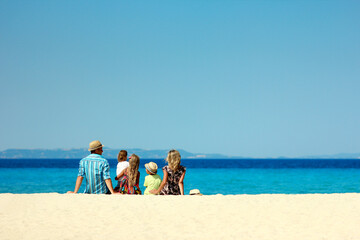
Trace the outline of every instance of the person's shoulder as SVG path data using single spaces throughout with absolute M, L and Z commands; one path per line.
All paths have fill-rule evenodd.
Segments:
M 96 154 L 91 154 L 89 155 L 83 159 L 92 160 L 98 160 L 107 161 L 102 155 Z
M 108 161 L 105 157 L 101 155 L 97 155 L 97 159 L 100 159 L 98 160 L 103 161 L 108 162 Z
M 101 155 L 95 154 L 94 154 L 93 158 L 92 156 L 93 160 L 94 160 L 100 164 L 102 165 L 109 166 L 109 164 L 108 160 Z
M 148 175 L 149 178 L 156 178 L 154 179 L 161 177 L 157 174 L 151 174 L 153 175 Z
M 181 165 L 179 166 L 181 170 L 186 171 L 186 167 L 185 167 Z
M 122 162 L 118 162 L 117 166 L 126 167 L 130 166 L 128 165 L 130 164 L 126 161 L 120 161 Z
M 89 157 L 90 159 L 93 154 L 90 154 L 85 157 L 83 157 L 80 161 L 89 159 Z
M 93 160 L 94 157 L 92 155 L 94 154 L 89 154 L 89 155 L 85 157 L 80 160 L 80 163 L 83 163 Z
M 106 162 L 104 163 L 109 164 L 108 160 L 102 156 L 100 155 L 99 161 Z

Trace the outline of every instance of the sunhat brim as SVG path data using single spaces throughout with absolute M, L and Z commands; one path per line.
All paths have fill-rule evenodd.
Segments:
M 104 145 L 99 146 L 94 148 L 89 148 L 88 151 L 91 151 L 104 147 Z
M 150 172 L 154 174 L 158 173 L 157 172 L 157 170 L 153 171 L 155 170 L 149 168 L 149 164 L 145 164 L 145 168 Z

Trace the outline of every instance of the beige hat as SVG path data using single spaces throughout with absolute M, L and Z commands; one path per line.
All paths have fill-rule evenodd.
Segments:
M 96 140 L 94 141 L 93 141 L 89 144 L 89 148 L 88 151 L 92 151 L 102 147 L 104 147 L 104 145 L 102 145 L 100 141 Z
M 157 172 L 158 167 L 156 163 L 152 162 L 148 162 L 150 163 L 145 164 L 145 168 L 150 172 L 154 174 L 158 173 Z
M 200 193 L 199 189 L 192 189 L 191 191 L 190 189 L 189 195 L 204 195 Z

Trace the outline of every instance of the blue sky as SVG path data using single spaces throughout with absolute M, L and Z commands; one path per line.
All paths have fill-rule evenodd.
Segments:
M 262 157 L 296 157 L 310 155 L 360 152 L 360 77 L 360 1 L 218 1 L 212 0 L 170 1 L 9 1 L 0 0 L 0 77 L 1 87 L 0 150 L 11 148 L 85 148 L 91 140 L 98 139 L 109 148 L 178 149 L 202 153 L 220 153 L 233 156 Z

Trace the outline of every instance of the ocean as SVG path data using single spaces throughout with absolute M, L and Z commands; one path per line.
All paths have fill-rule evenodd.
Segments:
M 181 164 L 187 168 L 184 182 L 185 194 L 188 194 L 191 189 L 198 189 L 204 194 L 276 194 L 280 193 L 287 194 L 332 193 L 360 193 L 360 159 L 341 159 L 337 160 L 331 159 L 183 159 Z M 0 159 L 0 193 L 47 193 L 51 192 L 64 193 L 74 188 L 78 170 L 79 159 Z M 145 190 L 143 185 L 146 174 L 144 164 L 150 161 L 156 162 L 159 167 L 158 175 L 163 176 L 161 168 L 167 164 L 163 159 L 140 159 L 140 181 L 141 191 Z M 110 165 L 112 182 L 116 186 L 115 175 L 117 159 L 108 159 Z M 85 187 L 84 180 L 79 192 L 83 192 Z

